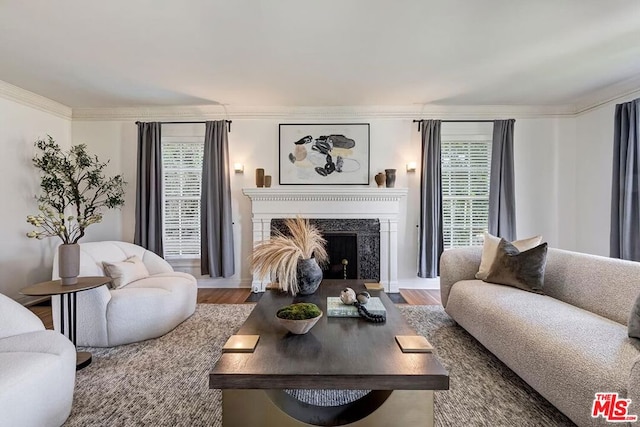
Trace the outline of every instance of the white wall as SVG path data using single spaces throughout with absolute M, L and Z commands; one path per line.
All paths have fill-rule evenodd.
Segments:
M 576 117 L 565 118 L 517 119 L 515 126 L 515 154 L 517 229 L 519 238 L 541 233 L 551 246 L 608 256 L 614 104 L 632 99 L 632 97 L 611 102 Z M 4 243 L 0 247 L 0 292 L 15 298 L 20 298 L 19 290 L 25 286 L 49 278 L 54 249 L 59 242 L 55 239 L 36 241 L 23 236 L 30 228 L 25 220 L 27 214 L 37 213 L 38 174 L 31 164 L 34 140 L 50 134 L 64 147 L 84 142 L 102 160 L 110 160 L 109 174 L 122 173 L 128 183 L 124 209 L 107 212 L 102 223 L 90 227 L 84 241 L 113 239 L 132 241 L 134 232 L 136 148 L 137 129 L 133 121 L 72 121 L 7 99 L 0 99 L 0 144 L 2 148 L 0 194 L 7 205 L 0 212 L 0 234 Z M 408 188 L 408 196 L 401 206 L 403 221 L 399 225 L 399 278 L 401 287 L 422 286 L 437 287 L 437 282 L 416 278 L 417 230 L 419 207 L 419 172 L 405 173 L 405 164 L 410 161 L 419 162 L 421 142 L 416 126 L 410 119 L 382 119 L 359 116 L 355 121 L 371 123 L 371 186 L 375 185 L 372 176 L 386 168 L 398 169 L 396 186 Z M 254 170 L 260 166 L 273 176 L 274 187 L 278 185 L 278 123 L 309 122 L 309 119 L 234 119 L 230 140 L 230 161 L 245 164 L 245 174 L 232 174 L 232 188 L 237 274 L 230 279 L 204 281 L 205 285 L 224 286 L 248 286 L 251 281 L 246 262 L 251 250 L 250 201 L 241 193 L 242 187 L 255 187 Z
M 104 173 L 110 176 L 122 173 L 126 182 L 125 205 L 119 210 L 105 210 L 102 223 L 92 225 L 87 229 L 87 233 L 82 242 L 109 240 L 124 240 L 132 242 L 134 233 L 135 198 L 136 182 L 135 176 L 137 157 L 137 126 L 133 123 L 125 122 L 82 122 L 74 121 L 72 125 L 73 145 L 86 144 L 90 154 L 97 155 L 100 161 L 110 161 Z
M 26 216 L 38 213 L 35 197 L 39 192 L 39 181 L 37 171 L 30 161 L 35 153 L 33 144 L 38 139 L 50 135 L 62 146 L 66 148 L 71 142 L 71 121 L 15 102 L 0 98 L 0 169 L 1 173 L 0 186 L 0 195 L 3 205 L 0 216 L 0 293 L 16 299 L 22 299 L 19 290 L 27 286 L 42 281 L 50 279 L 53 250 L 61 242 L 56 237 L 40 241 L 26 238 L 25 234 L 33 228 L 26 222 Z
M 555 165 L 556 150 L 559 143 L 557 136 L 557 129 L 559 124 L 557 119 L 523 119 L 515 121 L 514 130 L 514 160 L 516 188 L 516 227 L 518 239 L 541 234 L 544 240 L 554 247 L 559 246 L 557 219 L 558 215 L 558 196 L 557 191 L 558 175 Z
M 613 133 L 615 104 L 611 104 L 576 118 L 576 145 L 574 155 L 580 159 L 576 166 L 576 202 L 575 219 L 578 232 L 576 236 L 576 246 L 579 251 L 607 256 L 609 255 L 609 243 L 613 149 Z
M 561 119 L 524 119 L 515 121 L 515 151 L 518 235 L 522 237 L 542 233 L 553 247 L 561 244 L 558 228 L 559 193 L 556 187 L 558 176 L 555 159 L 558 149 Z M 376 186 L 372 176 L 386 168 L 397 168 L 396 187 L 408 187 L 408 197 L 401 205 L 401 218 L 405 218 L 399 225 L 398 237 L 399 247 L 399 275 L 400 287 L 424 286 L 437 288 L 437 282 L 416 278 L 417 240 L 417 229 L 419 210 L 419 171 L 407 174 L 405 164 L 410 161 L 419 162 L 421 142 L 417 127 L 410 119 L 369 119 L 360 117 L 357 121 L 371 123 L 371 186 Z M 265 168 L 265 173 L 273 176 L 273 186 L 278 186 L 278 124 L 296 122 L 296 120 L 250 119 L 234 119 L 229 139 L 231 163 L 244 163 L 245 174 L 232 174 L 231 178 L 237 273 L 229 279 L 204 280 L 200 283 L 206 286 L 249 286 L 251 279 L 247 265 L 252 243 L 250 200 L 241 193 L 243 187 L 255 187 L 255 168 Z M 73 143 L 87 143 L 91 151 L 105 159 L 110 159 L 113 170 L 123 174 L 128 182 L 125 208 L 120 212 L 110 212 L 86 240 L 109 239 L 133 240 L 135 199 L 136 142 L 137 136 L 136 125 L 132 122 L 110 121 L 75 121 L 73 125 Z M 175 127 L 164 126 L 163 133 L 178 134 Z M 184 125 L 185 132 L 191 134 L 194 130 Z
M 579 160 L 576 156 L 576 122 L 574 118 L 557 119 L 557 141 L 555 161 L 555 168 L 557 179 L 556 185 L 557 207 L 557 243 L 556 247 L 571 250 L 578 250 L 577 239 L 578 226 L 576 222 L 577 185 L 576 170 Z M 541 205 L 540 210 L 545 209 Z
M 609 256 L 609 246 L 612 173 L 613 159 L 613 140 L 615 105 L 624 102 L 637 98 L 637 95 L 620 99 L 575 117 L 576 127 L 576 141 L 574 155 L 578 160 L 576 167 L 576 207 L 575 212 L 576 230 L 576 246 L 578 251 Z
M 515 127 L 517 230 L 519 238 L 541 233 L 551 246 L 607 255 L 611 161 L 611 141 L 614 103 L 575 118 L 517 119 Z M 122 173 L 128 183 L 124 208 L 120 211 L 108 211 L 102 223 L 90 227 L 84 241 L 109 240 L 133 241 L 136 179 L 137 127 L 132 121 L 69 121 L 10 101 L 0 100 L 0 120 L 4 121 L 0 136 L 4 154 L 0 160 L 5 178 L 0 185 L 5 199 L 13 200 L 16 208 L 3 210 L 0 216 L 4 233 L 10 244 L 0 247 L 0 292 L 16 297 L 21 287 L 48 278 L 56 240 L 34 241 L 23 237 L 29 228 L 23 218 L 37 208 L 32 196 L 37 193 L 37 175 L 30 165 L 34 140 L 49 133 L 65 146 L 83 143 L 102 160 L 109 160 L 108 174 Z M 419 207 L 419 172 L 405 173 L 405 163 L 419 160 L 421 146 L 420 135 L 410 119 L 368 119 L 364 117 L 357 121 L 371 123 L 371 186 L 375 185 L 372 176 L 386 168 L 398 169 L 396 186 L 409 188 L 408 196 L 401 206 L 401 217 L 406 219 L 399 224 L 399 278 L 401 287 L 425 286 L 436 287 L 437 282 L 416 278 L 417 230 Z M 249 286 L 250 276 L 246 262 L 251 250 L 250 201 L 241 193 L 242 187 L 255 187 L 254 170 L 260 166 L 273 176 L 274 187 L 278 185 L 278 124 L 297 120 L 235 119 L 230 136 L 230 161 L 245 164 L 245 174 L 232 174 L 232 190 L 237 273 L 230 279 L 202 280 L 204 286 Z M 183 126 L 164 128 L 165 133 L 179 134 Z

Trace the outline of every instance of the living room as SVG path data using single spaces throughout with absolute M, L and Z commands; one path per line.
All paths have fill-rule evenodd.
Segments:
M 422 137 L 415 120 L 442 119 L 442 135 L 486 132 L 483 121 L 514 119 L 515 202 L 518 239 L 541 234 L 549 247 L 609 257 L 614 123 L 616 105 L 640 98 L 639 32 L 640 6 L 630 1 L 591 3 L 584 2 L 513 4 L 501 1 L 485 1 L 472 5 L 457 2 L 410 2 L 402 6 L 369 2 L 259 3 L 226 4 L 195 1 L 190 5 L 131 5 L 124 2 L 84 5 L 68 1 L 55 4 L 40 1 L 0 5 L 1 40 L 0 91 L 0 169 L 3 175 L 0 194 L 11 204 L 0 213 L 0 293 L 24 304 L 30 300 L 20 292 L 27 286 L 51 279 L 58 239 L 32 240 L 24 236 L 31 229 L 24 219 L 38 211 L 39 174 L 32 164 L 35 140 L 51 135 L 64 150 L 79 143 L 108 164 L 108 174 L 122 174 L 126 182 L 124 207 L 106 211 L 102 223 L 91 225 L 81 242 L 134 241 L 138 128 L 136 122 L 177 122 L 232 121 L 228 135 L 229 163 L 243 166 L 243 172 L 230 171 L 235 273 L 226 279 L 201 276 L 198 263 L 170 260 L 175 269 L 195 275 L 199 288 L 253 288 L 249 261 L 254 243 L 251 200 L 242 190 L 256 188 L 255 170 L 261 168 L 273 178 L 272 190 L 310 188 L 331 191 L 376 189 L 374 176 L 388 168 L 397 170 L 395 188 L 407 190 L 399 201 L 397 228 L 397 282 L 394 289 L 441 289 L 438 278 L 418 278 Z M 349 186 L 295 186 L 280 184 L 280 124 L 369 124 L 368 184 Z M 206 127 L 202 124 L 163 124 L 163 137 L 202 138 Z M 416 162 L 418 169 L 410 172 L 406 164 Z

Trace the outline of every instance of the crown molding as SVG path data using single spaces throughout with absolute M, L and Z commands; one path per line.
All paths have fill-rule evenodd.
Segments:
M 573 117 L 583 114 L 607 104 L 640 95 L 640 75 L 615 84 L 607 86 L 581 98 L 572 105 L 467 105 L 463 106 L 428 104 L 424 105 L 418 104 L 407 106 L 324 106 L 320 107 L 300 106 L 241 106 L 219 105 L 113 107 L 87 108 L 71 108 L 45 97 L 0 80 L 0 97 L 70 120 L 79 121 L 133 121 L 137 120 L 154 121 L 173 120 L 261 119 L 312 120 L 415 119 L 427 118 L 473 120 L 508 118 L 524 119 Z
M 72 109 L 64 105 L 45 97 L 0 80 L 0 98 L 2 98 L 55 115 L 62 118 L 70 120 L 72 119 Z
M 429 105 L 395 106 L 330 106 L 320 107 L 298 106 L 285 107 L 281 106 L 228 106 L 214 105 L 159 107 L 76 108 L 73 109 L 73 121 L 133 121 L 138 120 L 153 121 L 174 120 L 255 119 L 319 120 L 386 119 L 417 119 L 430 117 L 444 119 L 465 119 L 530 118 L 569 117 L 574 114 L 573 106 L 529 106 L 499 105 L 455 106 L 429 104 Z
M 577 101 L 575 104 L 575 116 L 580 115 L 588 112 L 610 103 L 619 101 L 622 102 L 625 98 L 640 97 L 640 76 L 635 76 L 628 79 L 605 87 L 593 92 Z

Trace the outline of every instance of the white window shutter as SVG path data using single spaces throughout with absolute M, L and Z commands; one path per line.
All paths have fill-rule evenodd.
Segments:
M 200 206 L 203 152 L 204 146 L 203 142 L 170 142 L 162 140 L 163 188 L 163 238 L 164 254 L 165 258 L 200 258 Z
M 441 167 L 442 181 L 444 249 L 449 248 L 482 244 L 482 234 L 488 227 L 489 185 L 491 154 L 491 140 L 489 136 L 485 138 L 469 138 L 450 136 L 443 136 L 441 140 Z

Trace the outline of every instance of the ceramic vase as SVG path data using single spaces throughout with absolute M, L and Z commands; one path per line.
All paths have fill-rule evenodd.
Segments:
M 314 293 L 318 288 L 323 277 L 322 270 L 314 257 L 309 259 L 300 259 L 297 266 L 297 278 L 299 290 L 297 294 L 304 295 L 309 295 Z
M 272 179 L 273 178 L 269 175 L 265 175 L 264 178 L 264 187 L 267 188 L 271 187 Z
M 264 182 L 265 174 L 264 170 L 265 169 L 260 168 L 256 169 L 256 186 L 260 188 L 263 187 L 264 187 Z
M 392 188 L 395 186 L 396 174 L 396 169 L 385 169 L 386 181 L 386 187 L 388 188 Z
M 63 244 L 58 247 L 58 268 L 59 272 L 58 275 L 60 276 L 62 285 L 70 285 L 77 284 L 80 264 L 80 246 L 76 242 L 75 244 Z
M 375 180 L 375 181 L 378 187 L 381 188 L 385 186 L 385 183 L 386 179 L 385 174 L 381 172 L 374 176 Z

